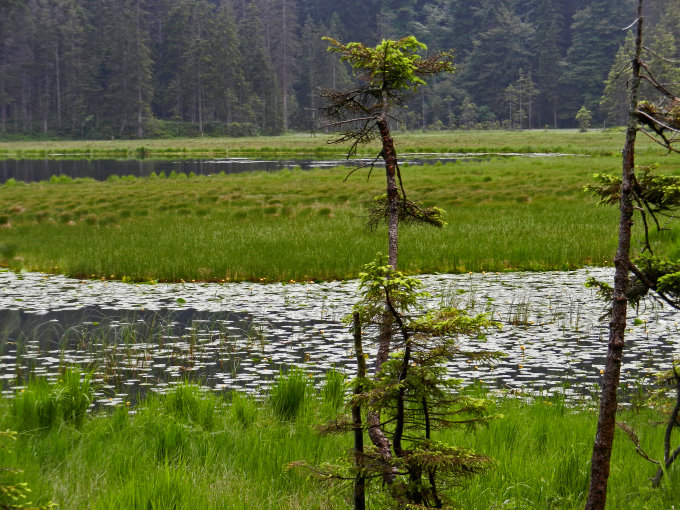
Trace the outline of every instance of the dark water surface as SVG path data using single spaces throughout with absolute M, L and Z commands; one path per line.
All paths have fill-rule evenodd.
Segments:
M 0 271 L 0 376 L 8 393 L 32 374 L 56 377 L 60 369 L 74 365 L 95 370 L 100 386 L 98 397 L 100 404 L 115 404 L 149 390 L 161 391 L 187 377 L 217 391 L 239 388 L 253 393 L 264 392 L 279 370 L 301 365 L 317 383 L 332 366 L 353 375 L 352 338 L 343 320 L 357 298 L 357 281 L 317 283 L 269 284 L 240 283 L 144 284 L 78 280 L 36 273 Z M 499 350 L 507 356 L 491 365 L 469 363 L 467 359 L 452 359 L 448 366 L 449 375 L 468 384 L 480 380 L 501 391 L 536 394 L 566 393 L 571 398 L 590 398 L 599 383 L 606 353 L 607 327 L 601 317 L 604 307 L 592 290 L 583 286 L 588 275 L 608 281 L 613 278 L 613 269 L 593 268 L 570 272 L 433 275 L 421 276 L 426 289 L 432 294 L 428 306 L 451 305 L 466 308 L 472 313 L 485 312 L 504 326 L 479 338 L 460 338 L 460 346 L 466 350 Z M 630 392 L 649 383 L 654 373 L 669 368 L 673 357 L 680 354 L 680 345 L 677 341 L 680 314 L 666 308 L 644 306 L 629 318 L 621 385 Z M 367 352 L 375 355 L 375 345 L 367 338 Z
M 0 159 L 0 184 L 11 178 L 26 182 L 36 182 L 49 179 L 53 176 L 67 176 L 73 178 L 92 178 L 96 180 L 105 180 L 113 175 L 123 176 L 131 175 L 140 177 L 162 172 L 167 175 L 172 172 L 201 175 L 223 173 L 236 173 L 252 171 L 276 171 L 284 169 L 298 167 L 305 170 L 316 168 L 370 164 L 374 159 L 312 159 L 303 157 L 299 158 L 265 159 L 241 158 L 197 159 L 133 159 L 129 160 L 111 159 Z M 447 154 L 421 154 L 401 154 L 401 162 L 417 165 L 454 162 L 459 161 L 480 161 L 495 157 L 519 156 L 519 154 L 504 153 L 500 154 L 455 153 Z M 561 156 L 559 154 L 521 154 L 527 157 Z

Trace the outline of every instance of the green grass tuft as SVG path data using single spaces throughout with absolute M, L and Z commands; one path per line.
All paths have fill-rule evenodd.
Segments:
M 281 372 L 270 389 L 269 396 L 269 402 L 274 412 L 280 419 L 287 420 L 294 419 L 304 407 L 309 385 L 308 377 L 302 369 L 293 367 L 286 373 Z
M 86 416 L 87 411 L 92 402 L 94 390 L 91 383 L 92 373 L 82 374 L 78 368 L 68 368 L 57 381 L 51 382 L 42 377 L 29 380 L 27 386 L 17 391 L 11 404 L 12 428 L 20 431 L 39 430 L 48 430 L 58 425 L 62 422 L 72 423 L 77 426 L 81 426 Z

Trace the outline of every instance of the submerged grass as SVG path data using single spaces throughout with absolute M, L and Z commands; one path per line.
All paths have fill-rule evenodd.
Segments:
M 253 508 L 291 509 L 349 508 L 351 489 L 347 486 L 330 489 L 308 478 L 306 472 L 285 470 L 286 463 L 302 459 L 314 464 L 334 462 L 351 448 L 350 436 L 318 436 L 313 425 L 322 419 L 323 395 L 311 391 L 299 403 L 304 409 L 294 421 L 277 416 L 270 404 L 235 394 L 228 404 L 220 394 L 206 393 L 194 385 L 182 384 L 167 396 L 150 395 L 134 409 L 121 406 L 112 411 L 99 411 L 78 425 L 72 421 L 48 430 L 23 432 L 12 450 L 0 450 L 0 464 L 24 468 L 23 478 L 33 489 L 35 504 L 52 499 L 65 509 L 163 508 L 184 509 L 230 509 Z M 490 509 L 583 508 L 597 413 L 592 409 L 567 407 L 560 397 L 527 401 L 509 398 L 499 399 L 496 411 L 503 416 L 486 427 L 470 433 L 459 430 L 440 435 L 437 439 L 473 448 L 496 459 L 494 468 L 480 477 L 464 483 L 453 496 L 461 508 Z M 608 503 L 614 508 L 638 509 L 669 508 L 680 503 L 680 473 L 673 467 L 659 489 L 651 489 L 649 480 L 656 468 L 637 455 L 627 437 L 619 431 L 614 446 Z M 619 417 L 635 428 L 644 448 L 653 458 L 662 458 L 663 416 L 650 411 L 623 411 Z M 0 400 L 0 427 L 12 427 L 11 400 Z M 369 500 L 369 508 L 390 508 L 385 501 L 373 496 Z
M 366 231 L 362 203 L 385 186 L 377 175 L 369 181 L 357 174 L 343 184 L 346 169 L 336 169 L 166 178 L 129 178 L 100 182 L 84 179 L 26 184 L 17 182 L 0 186 L 0 265 L 23 269 L 62 273 L 79 277 L 105 277 L 135 281 L 156 280 L 265 280 L 342 279 L 356 276 L 364 263 L 378 251 L 386 251 L 384 231 Z M 447 272 L 570 269 L 590 264 L 606 265 L 615 251 L 615 208 L 595 207 L 593 198 L 581 191 L 594 173 L 616 172 L 618 157 L 508 158 L 430 166 L 403 166 L 402 171 L 410 196 L 446 209 L 448 226 L 443 229 L 404 226 L 400 236 L 400 268 L 410 272 Z M 655 240 L 667 249 L 678 251 L 675 230 Z M 680 161 L 668 159 L 671 172 L 680 173 Z

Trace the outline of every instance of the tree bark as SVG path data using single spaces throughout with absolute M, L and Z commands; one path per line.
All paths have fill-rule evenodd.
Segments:
M 144 137 L 143 122 L 143 103 L 142 78 L 141 59 L 138 64 L 137 77 L 138 82 L 137 99 L 137 135 L 140 139 Z M 139 0 L 136 2 L 136 37 L 137 51 L 140 58 L 144 51 L 142 48 L 141 18 L 140 5 Z
M 354 505 L 354 510 L 365 510 L 365 479 L 363 467 L 364 443 L 361 410 L 360 404 L 354 403 L 351 409 L 353 422 L 354 440 L 354 460 L 357 473 L 355 477 L 353 497 Z M 359 313 L 353 313 L 354 345 L 357 362 L 357 378 L 360 381 L 366 377 L 366 359 L 363 352 L 361 326 Z M 357 396 L 363 392 L 363 385 L 359 382 L 354 389 L 354 395 Z
M 640 82 L 640 56 L 642 44 L 642 0 L 639 0 L 638 11 L 636 48 L 634 56 L 629 115 L 625 145 L 623 151 L 618 247 L 615 259 L 615 282 L 611 314 L 608 351 L 602 385 L 599 416 L 591 463 L 591 477 L 586 510 L 604 510 L 606 502 L 608 477 L 610 470 L 610 461 L 616 423 L 617 401 L 617 392 L 623 355 L 627 310 L 627 290 L 630 262 L 631 231 L 633 211 L 632 192 L 634 169 L 634 154 L 636 137 L 638 128 L 637 113 L 638 93 Z
M 62 115 L 61 92 L 60 51 L 58 39 L 55 43 L 55 71 L 56 75 L 55 78 L 56 92 L 57 114 L 57 128 L 61 131 L 62 123 Z
M 281 80 L 282 84 L 282 105 L 283 127 L 284 133 L 288 131 L 288 50 L 288 39 L 289 35 L 287 29 L 287 23 L 286 0 L 282 0 L 282 22 L 283 24 L 282 29 L 283 37 L 282 46 L 283 56 Z
M 391 136 L 387 122 L 387 99 L 383 98 L 383 111 L 380 119 L 377 124 L 379 129 L 383 147 L 383 155 L 385 162 L 388 203 L 388 262 L 393 269 L 397 269 L 398 255 L 398 216 L 399 198 L 396 177 L 397 158 L 393 140 Z M 369 412 L 367 416 L 369 436 L 372 442 L 379 452 L 383 459 L 388 460 L 392 457 L 390 442 L 385 435 L 380 425 L 380 414 L 376 412 Z M 383 324 L 381 325 L 378 343 L 378 349 L 374 365 L 375 374 L 379 374 L 382 364 L 388 359 L 392 335 L 392 315 L 386 306 Z M 394 470 L 385 471 L 384 481 L 388 483 L 392 482 L 394 478 Z
M 392 138 L 386 120 L 381 119 L 378 123 L 382 142 L 386 173 L 388 206 L 388 262 L 395 270 L 397 269 L 398 255 L 398 233 L 399 211 L 399 199 L 396 178 L 397 157 Z
M 4 57 L 3 60 L 0 64 L 0 132 L 4 134 L 6 131 L 7 111 L 6 107 L 5 88 L 5 74 Z
M 674 378 L 676 385 L 676 404 L 672 412 L 666 428 L 664 439 L 664 467 L 660 466 L 652 480 L 652 486 L 657 488 L 665 472 L 680 454 L 680 448 L 677 448 L 672 455 L 670 451 L 671 445 L 671 438 L 673 430 L 678 424 L 677 420 L 680 413 L 680 377 L 674 366 Z

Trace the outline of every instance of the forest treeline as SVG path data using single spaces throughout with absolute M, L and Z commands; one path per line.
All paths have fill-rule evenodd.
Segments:
M 400 111 L 407 128 L 439 129 L 452 127 L 521 128 L 573 126 L 575 113 L 585 104 L 598 123 L 621 124 L 626 113 L 625 78 L 620 76 L 633 46 L 623 29 L 635 18 L 633 0 L 376 0 L 111 0 L 0 0 L 0 136 L 45 134 L 87 138 L 148 136 L 277 134 L 290 130 L 309 130 L 319 123 L 320 89 L 347 87 L 353 78 L 351 71 L 326 49 L 322 36 L 374 44 L 383 39 L 414 35 L 432 51 L 455 49 L 456 73 L 432 81 Z M 680 1 L 658 0 L 647 5 L 648 40 L 661 56 L 680 59 Z M 663 82 L 680 82 L 680 66 L 650 55 Z

